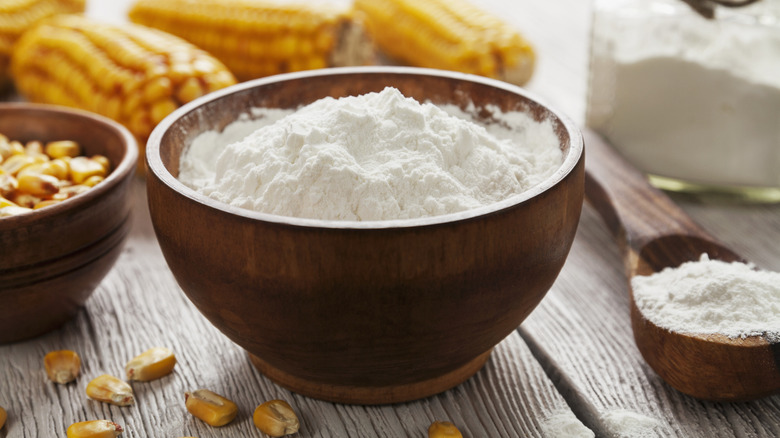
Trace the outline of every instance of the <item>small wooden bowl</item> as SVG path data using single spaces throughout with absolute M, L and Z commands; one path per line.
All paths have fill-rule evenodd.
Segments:
M 104 154 L 112 162 L 113 170 L 105 180 L 90 190 L 61 203 L 25 214 L 0 219 L 0 326 L 0 343 L 14 342 L 46 333 L 60 326 L 74 316 L 115 262 L 130 228 L 131 195 L 130 188 L 138 155 L 137 145 L 131 134 L 120 125 L 103 117 L 86 112 L 53 106 L 23 103 L 2 103 L 0 107 L 0 132 L 12 140 L 29 141 L 75 140 L 80 143 L 86 155 Z
M 408 401 L 441 392 L 460 383 L 481 368 L 495 345 L 517 328 L 548 291 L 566 260 L 578 222 L 583 198 L 583 140 L 572 122 L 535 100 L 520 88 L 497 81 L 457 73 L 401 67 L 355 67 L 294 73 L 243 83 L 202 98 L 168 116 L 153 132 L 147 145 L 147 185 L 151 218 L 164 255 L 181 288 L 202 313 L 229 338 L 248 351 L 255 367 L 279 384 L 304 395 L 337 402 L 370 404 Z M 438 103 L 496 105 L 505 110 L 527 111 L 537 119 L 552 119 L 566 158 L 554 176 L 526 192 L 493 205 L 460 213 L 420 219 L 364 222 L 345 222 L 283 217 L 230 207 L 193 191 L 176 180 L 181 152 L 203 131 L 220 130 L 253 107 L 295 108 L 326 96 L 340 97 L 380 90 L 393 85 L 405 95 Z

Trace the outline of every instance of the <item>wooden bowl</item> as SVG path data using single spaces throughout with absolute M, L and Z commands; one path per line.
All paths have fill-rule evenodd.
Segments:
M 55 205 L 25 214 L 0 219 L 0 326 L 0 343 L 8 343 L 40 335 L 58 327 L 74 316 L 115 262 L 130 227 L 131 196 L 130 187 L 138 154 L 136 142 L 128 131 L 117 123 L 91 113 L 53 106 L 23 103 L 1 103 L 0 108 L 0 132 L 11 139 L 24 142 L 32 140 L 48 141 L 68 139 L 78 141 L 87 155 L 101 154 L 109 158 L 113 167 L 111 174 L 102 182 L 87 192 Z
M 211 94 L 177 110 L 154 130 L 147 145 L 148 197 L 153 224 L 165 258 L 183 291 L 204 315 L 229 338 L 248 351 L 256 368 L 279 384 L 303 395 L 337 402 L 370 404 L 399 402 L 420 398 L 451 388 L 475 373 L 486 361 L 492 348 L 519 326 L 552 286 L 567 256 L 578 223 L 583 197 L 583 140 L 571 121 L 535 100 L 518 87 L 474 76 L 433 70 L 397 67 L 356 67 L 292 73 L 248 82 Z M 549 179 L 526 192 L 490 206 L 459 213 L 419 219 L 363 222 L 291 218 L 250 211 L 223 204 L 193 191 L 177 180 L 180 154 L 200 133 L 225 127 L 253 107 L 294 108 L 326 96 L 340 97 L 381 90 L 393 85 L 405 95 L 438 103 L 496 105 L 505 110 L 525 110 L 538 119 L 551 118 L 565 156 L 563 164 Z

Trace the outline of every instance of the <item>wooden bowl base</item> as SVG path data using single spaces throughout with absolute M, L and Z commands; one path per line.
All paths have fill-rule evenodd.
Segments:
M 331 402 L 351 404 L 364 404 L 368 405 L 406 402 L 431 396 L 455 387 L 469 378 L 481 369 L 490 356 L 491 349 L 468 362 L 462 366 L 443 375 L 423 381 L 407 384 L 370 387 L 331 384 L 307 380 L 287 373 L 271 365 L 254 355 L 250 353 L 250 360 L 259 371 L 279 385 L 302 395 Z

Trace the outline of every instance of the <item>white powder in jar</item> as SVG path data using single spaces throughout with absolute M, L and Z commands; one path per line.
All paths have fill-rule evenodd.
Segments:
M 636 304 L 643 316 L 657 326 L 680 333 L 703 334 L 721 334 L 733 338 L 762 335 L 772 342 L 780 341 L 780 272 L 754 270 L 752 265 L 737 262 L 731 263 L 711 259 L 704 253 L 699 261 L 686 262 L 676 268 L 668 268 L 648 276 L 635 276 L 631 283 Z
M 512 128 L 491 127 L 491 132 L 466 118 L 453 116 L 433 104 L 422 104 L 401 94 L 397 89 L 387 88 L 381 92 L 335 99 L 325 98 L 293 111 L 255 109 L 254 116 L 262 116 L 259 128 L 239 142 L 230 137 L 248 126 L 244 120 L 220 133 L 208 132 L 198 137 L 182 155 L 179 178 L 183 183 L 208 196 L 234 206 L 277 215 L 332 220 L 389 220 L 432 216 L 462 211 L 494 203 L 525 191 L 551 175 L 562 164 L 562 151 L 550 121 L 537 122 L 523 113 L 494 114 Z
M 746 17 L 748 10 L 755 7 L 777 7 L 777 2 L 763 1 L 754 6 L 721 12 L 735 15 L 718 20 L 706 20 L 697 16 L 680 0 L 627 1 L 622 15 L 600 22 L 594 35 L 587 117 L 587 124 L 605 136 L 635 166 L 650 174 L 705 185 L 729 187 L 747 186 L 772 188 L 780 185 L 780 25 L 769 23 L 750 22 Z

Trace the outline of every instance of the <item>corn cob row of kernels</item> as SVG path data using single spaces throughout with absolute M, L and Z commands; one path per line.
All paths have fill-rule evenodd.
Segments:
M 411 65 L 458 71 L 496 78 L 522 85 L 530 78 L 534 65 L 534 52 L 526 40 L 511 26 L 498 17 L 481 10 L 465 0 L 355 0 L 354 8 L 364 14 L 367 30 L 382 50 L 398 60 Z
M 62 15 L 45 20 L 25 33 L 15 44 L 11 67 L 17 89 L 23 96 L 32 101 L 81 108 L 107 116 L 125 125 L 143 145 L 156 124 L 181 105 L 202 95 L 235 83 L 235 78 L 223 64 L 210 55 L 181 39 L 160 31 L 133 24 L 117 25 L 102 22 L 75 15 Z
M 0 92 L 10 82 L 9 71 L 10 58 L 14 44 L 23 32 L 42 19 L 56 14 L 84 12 L 85 8 L 85 0 L 3 0 L 0 4 Z
M 24 213 L 58 203 L 88 190 L 102 181 L 110 171 L 110 163 L 106 157 L 97 155 L 90 157 L 80 156 L 81 148 L 77 143 L 70 141 L 60 141 L 50 142 L 45 145 L 37 141 L 31 141 L 24 145 L 17 141 L 10 140 L 0 133 L 0 218 Z
M 183 38 L 211 53 L 223 62 L 241 81 L 284 72 L 339 66 L 372 64 L 375 58 L 373 46 L 349 8 L 335 8 L 331 5 L 300 2 L 294 4 L 264 0 L 139 0 L 130 8 L 129 15 L 131 21 L 160 29 Z

